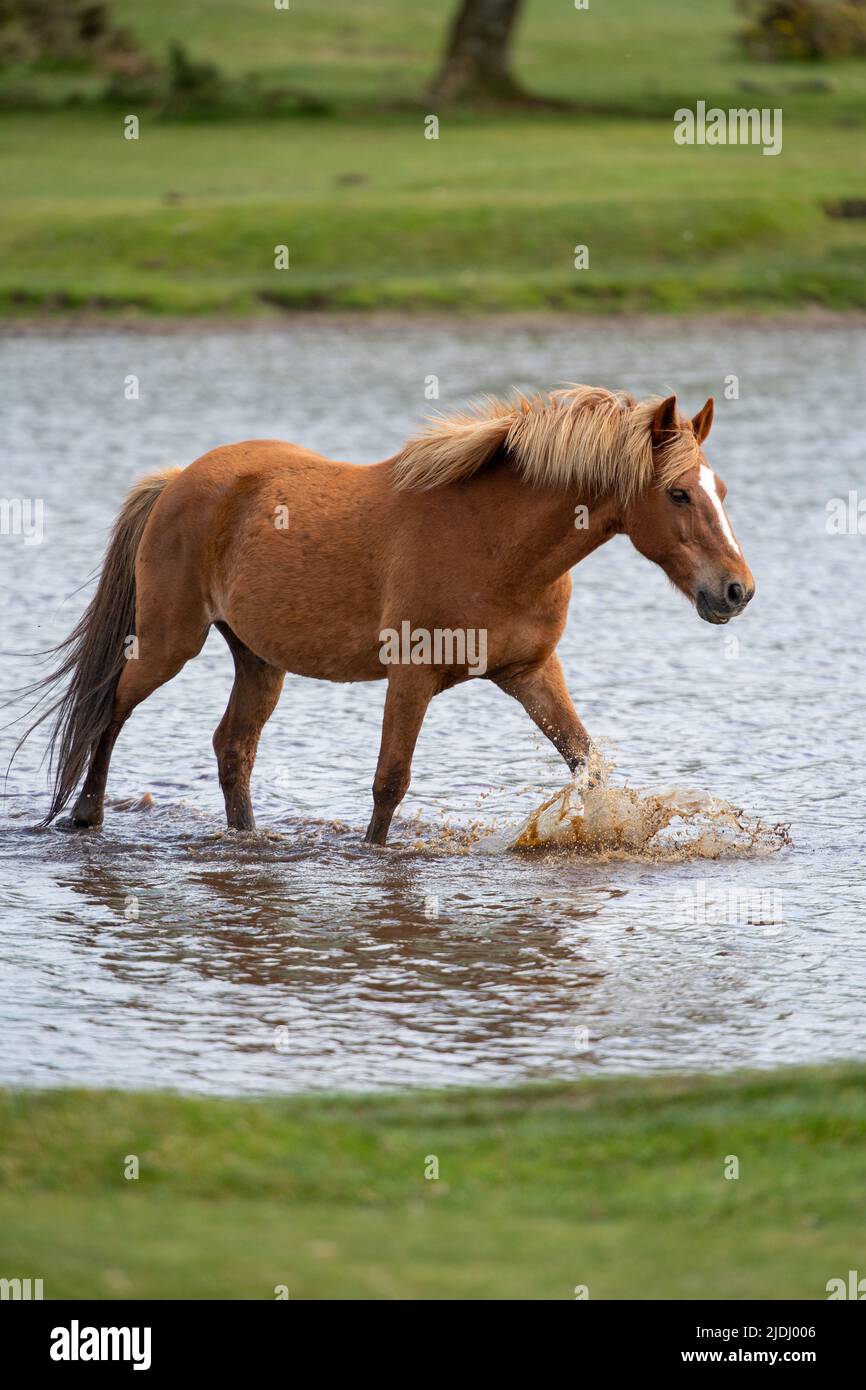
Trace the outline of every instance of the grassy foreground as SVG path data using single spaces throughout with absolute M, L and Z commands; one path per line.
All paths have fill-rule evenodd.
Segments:
M 590 1298 L 826 1298 L 826 1281 L 862 1264 L 866 1237 L 861 1168 L 866 1121 L 866 1067 L 838 1067 L 712 1079 L 617 1079 L 495 1091 L 253 1102 L 94 1092 L 4 1093 L 0 1098 L 0 1277 L 43 1277 L 46 1298 L 273 1298 L 276 1285 L 287 1285 L 292 1298 L 459 1298 L 572 1299 L 576 1285 L 588 1285 Z M 138 1180 L 123 1177 L 129 1154 L 139 1157 Z M 723 1176 L 731 1155 L 739 1159 L 739 1179 Z M 432 1155 L 439 1160 L 439 1180 L 424 1178 Z
M 10 74 L 22 106 L 0 114 L 0 177 L 6 214 L 0 223 L 0 314 L 84 309 L 133 314 L 264 314 L 300 308 L 635 311 L 866 307 L 866 218 L 829 216 L 828 208 L 863 199 L 866 63 L 755 65 L 737 52 L 734 5 L 698 6 L 691 0 L 627 0 L 578 12 L 561 0 L 528 0 L 516 48 L 516 71 L 530 89 L 575 103 L 569 112 L 486 113 L 442 112 L 439 140 L 424 139 L 425 90 L 436 64 L 453 1 L 335 0 L 326 6 L 296 0 L 282 13 L 260 0 L 153 0 L 148 6 L 116 0 L 115 11 L 155 57 L 173 36 L 236 80 L 252 70 L 266 87 L 304 92 L 325 104 L 323 116 L 168 120 L 144 108 L 137 142 L 123 139 L 123 116 L 138 108 L 96 103 L 95 76 L 75 71 Z M 783 151 L 766 158 L 757 146 L 681 147 L 673 141 L 673 112 L 700 99 L 723 106 L 781 107 L 784 115 Z M 289 247 L 289 269 L 274 269 L 275 246 Z M 589 247 L 589 269 L 574 269 L 575 246 Z

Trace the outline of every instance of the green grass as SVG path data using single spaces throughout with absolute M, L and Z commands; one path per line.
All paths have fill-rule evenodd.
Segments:
M 2 1094 L 0 1105 L 0 1276 L 44 1278 L 46 1297 L 273 1298 L 276 1285 L 287 1285 L 293 1298 L 573 1298 L 575 1285 L 588 1284 L 591 1298 L 825 1298 L 826 1281 L 862 1264 L 866 1227 L 862 1193 L 862 1156 L 866 1123 L 866 1068 L 839 1067 L 717 1079 L 620 1079 L 495 1091 L 250 1102 L 84 1092 Z M 123 1178 L 124 1160 L 132 1153 L 141 1161 L 138 1181 Z M 439 1180 L 426 1180 L 423 1171 L 429 1155 L 439 1158 Z M 724 1179 L 728 1155 L 739 1157 L 740 1179 Z
M 424 140 L 422 101 L 453 3 L 292 1 L 290 12 L 276 12 L 263 0 L 155 0 L 147 7 L 119 0 L 115 11 L 156 55 L 171 37 L 183 37 L 194 56 L 219 62 L 234 78 L 255 70 L 267 86 L 289 85 L 329 103 L 331 116 L 170 121 L 143 109 L 140 141 L 122 139 L 123 108 L 89 104 L 0 115 L 0 178 L 6 211 L 0 227 L 0 313 L 84 308 L 154 314 L 267 314 L 299 308 L 373 309 L 656 311 L 866 306 L 866 221 L 829 219 L 823 205 L 865 196 L 866 63 L 753 65 L 732 44 L 733 7 L 670 0 L 651 6 L 631 0 L 578 12 L 562 0 L 528 0 L 516 50 L 517 72 L 533 90 L 574 100 L 581 110 L 558 113 L 441 113 L 440 140 Z M 785 116 L 783 153 L 768 159 L 755 147 L 684 148 L 674 145 L 672 112 L 699 99 L 722 105 L 781 105 Z M 96 92 L 93 74 L 32 72 L 17 75 L 57 102 Z M 590 247 L 590 270 L 573 269 L 574 246 Z M 290 248 L 291 269 L 274 270 L 274 246 Z M 802 89 L 815 82 L 832 84 L 832 91 Z

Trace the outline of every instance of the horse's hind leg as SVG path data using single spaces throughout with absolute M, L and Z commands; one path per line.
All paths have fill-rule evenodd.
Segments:
M 214 735 L 213 746 L 217 757 L 220 783 L 224 796 L 228 828 L 254 831 L 255 821 L 250 795 L 250 780 L 261 730 L 277 704 L 283 684 L 285 674 L 254 655 L 223 622 L 216 626 L 227 641 L 234 659 L 235 679 L 227 709 Z
M 151 606 L 144 602 L 137 617 L 138 636 L 136 654 L 128 659 L 117 682 L 111 721 L 98 740 L 92 752 L 86 778 L 71 814 L 72 825 L 88 829 L 102 825 L 105 791 L 111 755 L 119 733 L 133 710 L 157 689 L 175 676 L 189 659 L 197 655 L 204 643 L 209 625 L 203 611 L 190 612 L 183 615 L 173 614 L 167 608 L 148 610 Z
M 102 824 L 104 812 L 104 798 L 111 755 L 124 721 L 114 719 L 100 737 L 92 753 L 86 777 L 71 813 L 71 824 L 81 828 L 95 828 Z

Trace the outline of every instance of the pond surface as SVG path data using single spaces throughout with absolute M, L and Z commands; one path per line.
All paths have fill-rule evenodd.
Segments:
M 445 411 L 480 393 L 582 380 L 646 393 L 674 389 L 692 413 L 713 393 L 718 411 L 707 454 L 729 487 L 728 510 L 758 584 L 749 613 L 726 629 L 705 625 L 666 579 L 620 537 L 581 565 L 561 655 L 578 711 L 615 757 L 619 781 L 697 785 L 768 823 L 789 822 L 793 844 L 775 854 L 736 852 L 715 859 L 466 853 L 470 825 L 482 831 L 515 824 L 567 781 L 567 772 L 515 703 L 478 681 L 435 700 L 418 743 L 413 784 L 386 852 L 363 847 L 385 686 L 339 686 L 291 678 L 262 739 L 253 787 L 260 834 L 227 836 L 210 740 L 231 689 L 231 660 L 220 637 L 134 714 L 116 750 L 108 794 L 133 809 L 109 809 L 101 833 L 32 832 L 48 802 L 38 734 L 13 764 L 0 831 L 0 975 L 2 979 L 2 1083 L 142 1087 L 231 1094 L 486 1083 L 612 1071 L 712 1070 L 866 1056 L 864 536 L 827 532 L 827 502 L 865 488 L 862 327 L 658 323 L 408 325 L 303 321 L 283 331 L 28 336 L 0 341 L 4 431 L 2 496 L 43 500 L 44 540 L 0 534 L 3 688 L 23 684 L 38 671 L 20 656 L 65 637 L 87 599 L 89 577 L 126 489 L 141 474 L 244 437 L 278 436 L 360 463 L 390 455 L 430 409 L 424 381 L 435 374 Z M 139 377 L 139 400 L 124 399 L 128 376 Z M 738 377 L 739 399 L 725 399 L 725 380 Z

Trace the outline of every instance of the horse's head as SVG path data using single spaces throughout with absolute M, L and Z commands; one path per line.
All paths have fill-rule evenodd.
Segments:
M 723 505 L 727 489 L 707 463 L 702 447 L 714 417 L 712 397 L 692 420 L 679 416 L 674 395 L 659 404 L 651 421 L 654 482 L 625 508 L 624 529 L 640 553 L 660 565 L 674 584 L 691 599 L 702 619 L 718 625 L 741 613 L 754 593 L 754 580 L 735 537 Z

